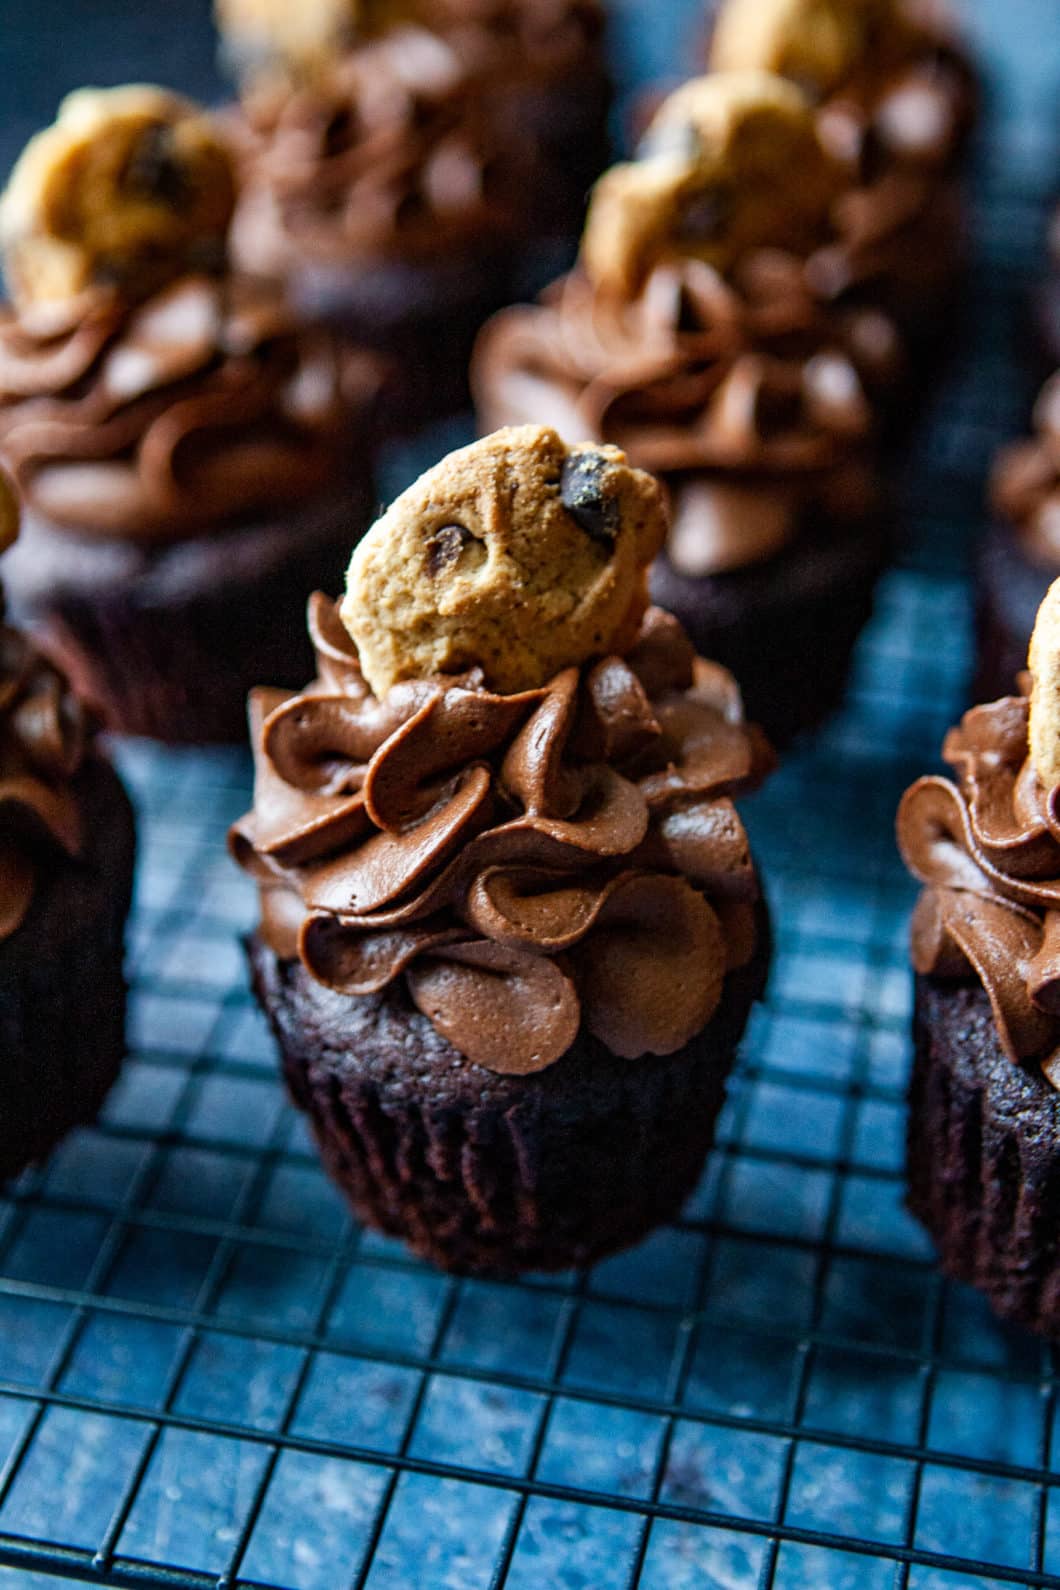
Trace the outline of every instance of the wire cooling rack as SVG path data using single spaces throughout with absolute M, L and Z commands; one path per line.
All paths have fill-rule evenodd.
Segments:
M 1019 293 L 1037 256 L 1053 129 L 1022 113 L 1014 84 L 1042 83 L 1056 27 L 1055 0 L 1013 0 L 976 11 L 997 70 L 993 104 L 1002 132 L 981 183 L 981 260 L 962 354 L 904 475 L 908 544 L 861 645 L 848 706 L 816 744 L 795 755 L 746 812 L 768 880 L 779 938 L 773 981 L 746 1039 L 709 1172 L 678 1223 L 589 1273 L 506 1284 L 445 1278 L 350 1222 L 280 1089 L 272 1045 L 248 995 L 238 939 L 254 918 L 253 892 L 223 855 L 223 830 L 249 800 L 245 756 L 117 748 L 139 808 L 142 848 L 129 950 L 133 986 L 128 1065 L 100 1120 L 0 1198 L 0 1586 L 29 1590 L 72 1580 L 119 1586 L 267 1585 L 285 1590 L 620 1590 L 931 1590 L 1060 1585 L 1060 1467 L 1054 1352 L 993 1320 L 977 1295 L 940 1279 L 924 1236 L 902 1210 L 901 1157 L 910 993 L 904 929 L 912 891 L 894 856 L 890 822 L 901 788 L 934 762 L 942 733 L 960 709 L 968 665 L 966 543 L 981 517 L 982 468 L 996 442 L 1019 427 L 1027 395 L 1011 343 Z M 652 31 L 647 72 L 672 64 L 677 23 Z M 627 54 L 640 12 L 629 0 L 618 20 Z

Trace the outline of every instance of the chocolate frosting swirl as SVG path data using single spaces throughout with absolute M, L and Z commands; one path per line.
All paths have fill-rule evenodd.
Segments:
M 330 265 L 352 259 L 433 260 L 462 242 L 522 235 L 549 211 L 548 117 L 540 96 L 567 82 L 575 96 L 586 73 L 601 74 L 603 14 L 596 0 L 437 0 L 416 25 L 396 26 L 336 57 L 328 71 L 303 84 L 269 73 L 250 78 L 243 91 L 242 114 L 231 122 L 245 185 L 232 236 L 237 257 L 283 274 L 303 258 Z
M 875 393 L 893 381 L 901 358 L 897 335 L 889 319 L 875 310 L 826 311 L 808 286 L 803 262 L 782 252 L 761 250 L 746 258 L 730 283 L 697 259 L 657 266 L 631 301 L 595 287 L 579 269 L 549 288 L 536 305 L 501 312 L 481 335 L 472 374 L 485 428 L 532 418 L 562 432 L 619 445 L 635 464 L 663 475 L 674 497 L 668 554 L 678 570 L 694 577 L 744 567 L 772 556 L 795 537 L 808 510 L 824 505 L 832 516 L 855 524 L 876 499 L 877 485 L 871 462 Z
M 1028 756 L 1028 699 L 1021 695 L 972 709 L 946 737 L 942 757 L 956 772 L 956 783 L 941 777 L 921 778 L 903 797 L 897 820 L 898 844 L 907 867 L 924 885 L 912 921 L 912 960 L 917 972 L 943 978 L 979 978 L 989 998 L 1003 1051 L 1014 1062 L 1038 1062 L 1052 1085 L 1060 1089 L 1060 787 L 1045 790 Z
M 757 877 L 732 797 L 753 787 L 768 769 L 769 751 L 755 730 L 744 726 L 738 688 L 724 669 L 697 658 L 676 620 L 650 609 L 631 652 L 561 671 L 543 687 L 512 695 L 490 693 L 477 672 L 400 683 L 379 700 L 370 692 L 334 605 L 318 594 L 309 607 L 319 675 L 301 694 L 259 689 L 251 700 L 256 778 L 253 810 L 231 829 L 231 851 L 262 887 L 262 930 L 277 955 L 300 959 L 315 980 L 347 996 L 370 996 L 400 979 L 418 1007 L 467 1059 L 498 1072 L 526 1075 L 551 1065 L 570 1047 L 582 1023 L 622 1058 L 674 1052 L 707 1024 L 720 1000 L 725 975 L 754 954 Z
M 1004 449 L 998 457 L 992 476 L 991 496 L 994 509 L 1014 527 L 1025 550 L 1032 559 L 1050 568 L 1060 565 L 1060 377 L 1058 373 L 1046 383 L 1036 403 L 1033 416 L 1034 432 L 1033 437 Z
M 0 943 L 12 935 L 23 923 L 33 900 L 40 864 L 50 855 L 78 856 L 82 843 L 80 810 L 71 783 L 86 755 L 87 729 L 84 714 L 62 675 L 36 651 L 25 636 L 0 622 Z
M 24 502 L 54 526 L 81 533 L 155 543 L 202 533 L 267 506 L 297 503 L 341 475 L 346 409 L 341 388 L 353 376 L 325 332 L 299 328 L 276 287 L 233 274 L 186 277 L 134 307 L 110 292 L 94 293 L 65 306 L 8 311 L 0 321 L 0 454 L 18 483 Z
M 815 290 L 830 298 L 881 288 L 886 302 L 896 309 L 920 304 L 948 287 L 962 242 L 962 208 L 958 171 L 979 109 L 975 72 L 946 11 L 930 3 L 910 6 L 900 31 L 897 53 L 880 46 L 851 78 L 824 99 L 817 112 L 820 140 L 847 173 L 848 184 L 833 210 L 834 239 L 810 260 L 809 271 Z

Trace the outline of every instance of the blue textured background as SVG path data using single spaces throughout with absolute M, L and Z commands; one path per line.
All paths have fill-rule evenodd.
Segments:
M 132 938 L 131 1060 L 102 1120 L 0 1199 L 0 1566 L 0 1586 L 28 1590 L 71 1576 L 102 1584 L 269 1584 L 289 1590 L 475 1590 L 503 1583 L 519 1590 L 755 1590 L 952 1590 L 1060 1582 L 1060 1446 L 1054 1438 L 1056 1366 L 1052 1350 L 994 1323 L 976 1295 L 941 1282 L 922 1234 L 902 1211 L 900 1174 L 909 995 L 904 926 L 912 891 L 893 854 L 891 818 L 902 787 L 930 764 L 964 697 L 969 641 L 967 549 L 982 519 L 982 477 L 992 448 L 1021 425 L 1029 395 L 1014 345 L 1020 295 L 1041 257 L 1042 200 L 1055 181 L 1060 39 L 1058 0 L 983 1 L 966 12 L 990 72 L 991 112 L 976 193 L 980 259 L 965 343 L 901 481 L 906 542 L 860 648 L 848 707 L 747 809 L 780 931 L 774 979 L 748 1036 L 709 1173 L 679 1223 L 590 1273 L 509 1285 L 445 1279 L 350 1223 L 278 1085 L 271 1045 L 247 993 L 236 936 L 253 919 L 253 895 L 223 854 L 223 830 L 249 799 L 242 754 L 170 754 L 130 745 L 117 750 L 140 807 L 142 846 Z M 0 0 L 1 169 L 69 87 L 155 76 L 211 99 L 220 95 L 205 4 Z M 699 6 L 626 0 L 615 6 L 615 63 L 624 92 L 693 65 Z M 464 432 L 455 425 L 387 461 L 391 490 Z

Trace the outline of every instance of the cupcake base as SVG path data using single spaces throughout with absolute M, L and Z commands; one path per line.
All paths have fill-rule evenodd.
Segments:
M 1016 676 L 1026 667 L 1029 642 L 1039 607 L 1049 586 L 1060 570 L 1031 561 L 1014 531 L 1002 522 L 989 527 L 975 555 L 976 660 L 973 691 L 975 701 L 992 701 L 1016 692 Z
M 914 1023 L 915 1045 L 907 1145 L 908 1206 L 930 1232 L 947 1275 L 980 1288 L 998 1314 L 1049 1336 L 1060 1336 L 1060 1256 L 1056 1244 L 1060 1207 L 1060 1096 L 1035 1068 L 1016 1065 L 1002 1052 L 986 992 L 976 983 L 921 978 L 917 980 Z
M 237 741 L 244 737 L 247 693 L 262 682 L 299 689 L 312 674 L 314 660 L 304 621 L 306 599 L 315 589 L 340 590 L 351 549 L 367 524 L 372 505 L 367 478 L 279 522 L 245 525 L 158 548 L 70 535 L 26 513 L 19 541 L 5 557 L 5 586 L 13 616 L 33 628 L 43 648 L 56 658 L 82 697 L 94 705 L 111 728 L 172 743 Z
M 560 1062 L 532 1077 L 503 1077 L 471 1064 L 415 1009 L 400 983 L 371 998 L 349 999 L 315 984 L 299 962 L 280 961 L 257 934 L 247 943 L 254 987 L 280 1045 L 287 1085 L 294 1103 L 307 1113 L 325 1165 L 363 1223 L 404 1240 L 413 1251 L 447 1271 L 508 1274 L 585 1265 L 635 1241 L 678 1212 L 701 1176 L 735 1051 L 753 1003 L 764 987 L 770 954 L 768 919 L 763 906 L 754 962 L 727 979 L 722 1003 L 707 1029 L 675 1055 L 623 1061 L 585 1031 Z
M 875 583 L 890 558 L 892 535 L 883 516 L 848 529 L 825 526 L 802 534 L 778 556 L 755 566 L 696 578 L 677 571 L 665 553 L 655 562 L 651 578 L 652 600 L 678 617 L 700 654 L 723 664 L 738 679 L 748 719 L 758 723 L 776 746 L 786 745 L 797 733 L 816 727 L 837 707 L 843 695 L 855 641 L 871 613 Z
M 123 934 L 131 896 L 135 840 L 132 810 L 120 780 L 106 761 L 92 757 L 74 782 L 81 806 L 86 849 L 80 861 L 60 863 L 51 873 L 44 867 L 28 916 L 16 932 L 0 944 L 0 1182 L 14 1176 L 49 1152 L 70 1129 L 94 1119 L 124 1060 L 126 988 L 123 971 Z

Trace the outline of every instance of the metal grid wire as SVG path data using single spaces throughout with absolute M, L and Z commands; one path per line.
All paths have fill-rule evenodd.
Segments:
M 892 851 L 891 816 L 904 784 L 935 761 L 942 732 L 961 707 L 968 663 L 966 543 L 981 513 L 982 468 L 997 440 L 1018 428 L 1027 395 L 1010 347 L 1015 304 L 1039 246 L 1041 210 L 998 162 L 983 177 L 980 268 L 964 350 L 905 476 L 906 552 L 881 589 L 844 714 L 746 807 L 779 929 L 775 973 L 745 1043 L 711 1165 L 679 1222 L 591 1272 L 509 1284 L 444 1278 L 348 1220 L 278 1082 L 273 1047 L 248 994 L 237 937 L 254 919 L 253 891 L 224 857 L 222 831 L 249 801 L 245 756 L 118 748 L 139 808 L 142 844 L 131 938 L 130 1060 L 100 1120 L 0 1198 L 0 1584 L 26 1590 L 76 1579 L 108 1585 L 346 1587 L 722 1590 L 984 1590 L 1003 1585 L 1060 1585 L 1060 1457 L 1053 1350 L 994 1322 L 978 1296 L 941 1280 L 924 1237 L 902 1209 L 901 1155 L 910 991 L 904 931 L 912 891 Z M 1025 3 L 985 9 L 1000 54 L 1012 49 L 1013 16 L 1048 27 L 1055 15 Z M 1030 170 L 1046 145 L 1020 125 L 1007 147 Z M 1037 33 L 1026 28 L 1024 60 L 1037 59 Z

